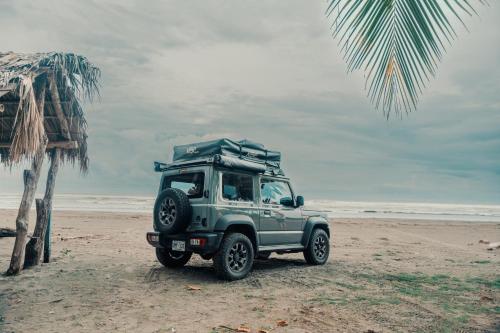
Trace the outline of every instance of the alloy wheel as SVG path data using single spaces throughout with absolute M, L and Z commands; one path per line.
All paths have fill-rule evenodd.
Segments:
M 236 242 L 231 248 L 227 257 L 227 263 L 230 269 L 234 272 L 240 272 L 245 269 L 245 267 L 248 261 L 248 250 L 246 244 L 240 242 Z

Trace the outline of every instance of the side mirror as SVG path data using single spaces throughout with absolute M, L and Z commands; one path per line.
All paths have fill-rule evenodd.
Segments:
M 294 205 L 293 199 L 289 197 L 285 197 L 280 199 L 280 204 L 284 206 L 293 207 Z
M 299 195 L 299 196 L 296 197 L 296 206 L 299 207 L 303 206 L 304 204 L 304 197 Z

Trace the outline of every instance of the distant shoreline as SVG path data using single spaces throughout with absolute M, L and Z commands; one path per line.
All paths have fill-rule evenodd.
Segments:
M 306 200 L 306 209 L 320 210 L 326 213 L 330 218 L 391 219 L 459 221 L 484 222 L 500 222 L 500 205 L 476 205 L 454 204 L 426 203 L 369 202 L 342 201 L 332 200 Z M 74 194 L 59 194 L 54 197 L 54 211 L 102 212 L 148 214 L 152 212 L 155 198 L 144 196 L 129 196 Z M 21 196 L 13 194 L 0 194 L 0 209 L 18 209 Z

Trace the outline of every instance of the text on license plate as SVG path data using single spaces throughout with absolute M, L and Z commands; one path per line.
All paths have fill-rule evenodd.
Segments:
M 175 251 L 185 251 L 185 241 L 173 240 L 172 243 L 172 250 Z

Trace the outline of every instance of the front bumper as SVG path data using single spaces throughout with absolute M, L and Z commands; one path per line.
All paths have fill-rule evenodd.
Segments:
M 163 234 L 159 232 L 147 232 L 146 238 L 149 244 L 154 247 L 159 248 L 172 249 L 172 241 L 185 241 L 185 252 L 192 252 L 200 254 L 210 254 L 214 253 L 218 250 L 224 234 L 220 233 L 197 232 L 191 233 L 184 233 L 171 235 Z M 202 245 L 191 245 L 191 239 L 203 239 L 205 240 Z

